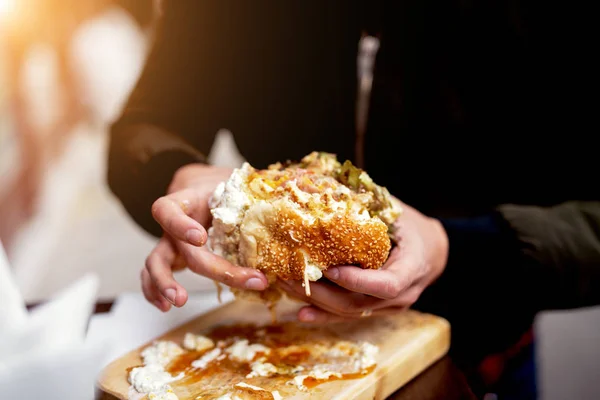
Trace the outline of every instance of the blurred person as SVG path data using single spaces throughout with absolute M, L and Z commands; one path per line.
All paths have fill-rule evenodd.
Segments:
M 597 61 L 591 56 L 595 26 L 582 23 L 586 13 L 567 6 L 534 6 L 529 2 L 347 2 L 295 2 L 262 1 L 245 3 L 181 1 L 164 3 L 163 15 L 148 62 L 118 121 L 112 127 L 108 182 L 134 220 L 160 239 L 141 274 L 145 297 L 163 311 L 186 304 L 187 292 L 173 277 L 173 272 L 185 265 L 199 274 L 235 287 L 263 290 L 267 281 L 260 272 L 234 266 L 203 248 L 210 219 L 207 200 L 218 183 L 228 178 L 232 170 L 208 165 L 205 158 L 220 127 L 231 130 L 244 157 L 257 169 L 279 160 L 297 159 L 314 150 L 336 153 L 340 159 L 359 160 L 370 176 L 405 203 L 405 214 L 398 220 L 400 241 L 382 270 L 366 271 L 347 266 L 329 269 L 327 282 L 311 284 L 312 298 L 305 298 L 294 283 L 281 283 L 288 293 L 313 303 L 299 312 L 300 321 L 326 323 L 397 311 L 409 306 L 446 317 L 452 325 L 452 351 L 469 364 L 477 364 L 488 355 L 505 350 L 527 332 L 538 310 L 591 306 L 600 303 L 600 197 L 595 184 L 597 163 L 591 134 L 598 126 L 588 95 L 597 88 Z M 356 58 L 359 39 L 365 32 L 380 37 L 381 45 L 376 59 L 368 125 L 360 146 L 355 146 Z M 185 199 L 192 205 L 185 214 L 178 204 Z M 488 385 L 501 374 L 490 371 Z
M 118 7 L 128 12 L 139 26 L 146 28 L 154 21 L 154 3 L 131 0 L 20 0 L 10 4 L 0 22 L 0 43 L 5 49 L 6 59 L 9 107 L 19 145 L 21 165 L 13 185 L 0 200 L 0 236 L 9 250 L 13 237 L 21 225 L 33 215 L 44 171 L 44 166 L 62 153 L 63 148 L 77 124 L 92 119 L 91 114 L 81 82 L 82 78 L 71 57 L 71 41 L 82 24 L 110 7 Z M 56 71 L 57 87 L 61 90 L 54 106 L 58 105 L 58 114 L 49 126 L 43 126 L 33 120 L 27 94 L 23 87 L 26 63 L 32 49 L 39 44 L 47 45 L 56 55 Z

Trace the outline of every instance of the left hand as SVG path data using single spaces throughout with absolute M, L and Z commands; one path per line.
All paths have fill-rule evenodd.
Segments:
M 280 287 L 293 297 L 312 304 L 301 309 L 298 314 L 298 319 L 303 322 L 321 323 L 345 321 L 368 316 L 394 313 L 407 308 L 416 302 L 423 290 L 437 279 L 445 268 L 448 252 L 448 240 L 445 230 L 438 220 L 428 217 L 409 206 L 402 204 L 404 212 L 395 224 L 397 246 L 393 248 L 387 261 L 380 270 L 370 270 L 352 266 L 329 267 L 324 273 L 329 282 L 311 282 L 311 296 L 307 298 L 300 281 L 279 281 Z
M 147 300 L 164 312 L 168 311 L 172 306 L 181 307 L 187 302 L 188 296 L 187 290 L 175 279 L 173 272 L 187 267 L 194 272 L 232 287 L 254 290 L 264 290 L 268 285 L 266 277 L 258 270 L 234 265 L 209 251 L 204 245 L 207 239 L 207 232 L 212 218 L 209 208 L 209 200 L 218 184 L 228 179 L 232 172 L 230 168 L 223 168 L 202 164 L 189 164 L 182 167 L 176 172 L 168 189 L 168 194 L 157 200 L 152 207 L 152 215 L 164 230 L 164 234 L 146 260 L 146 266 L 142 270 L 141 277 L 143 292 Z

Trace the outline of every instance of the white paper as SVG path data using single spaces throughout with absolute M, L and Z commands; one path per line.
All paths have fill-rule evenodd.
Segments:
M 545 311 L 538 314 L 534 323 L 536 341 L 535 346 L 536 370 L 538 397 L 541 400 L 583 399 L 600 399 L 600 306 L 568 310 Z
M 104 346 L 85 346 L 80 344 L 72 347 L 49 352 L 32 354 L 28 357 L 19 359 L 9 365 L 4 366 L 0 365 L 0 399 L 37 400 L 93 400 L 95 396 L 96 381 L 105 352 Z
M 96 377 L 102 365 L 101 361 L 106 354 L 106 341 L 97 340 L 92 343 L 85 343 L 86 328 L 95 303 L 99 282 L 97 275 L 86 275 L 61 292 L 50 301 L 35 308 L 31 313 L 27 312 L 22 295 L 14 279 L 3 250 L 0 254 L 0 399 L 38 400 L 42 399 L 79 400 L 94 399 Z
M 85 337 L 85 332 L 89 318 L 93 311 L 98 285 L 98 278 L 93 275 L 87 275 L 68 288 L 48 303 L 36 307 L 26 320 L 26 323 L 10 331 L 0 331 L 0 363 L 8 361 L 15 357 L 21 358 L 40 352 L 46 352 L 81 344 Z
M 145 344 L 178 326 L 200 315 L 221 305 L 218 301 L 216 291 L 189 295 L 188 301 L 184 307 L 180 308 L 172 307 L 170 311 L 166 313 L 161 312 L 146 300 L 141 293 L 129 293 L 121 295 L 115 302 L 110 313 L 94 315 L 90 324 L 87 340 L 90 343 L 99 342 L 108 344 L 107 354 L 102 364 L 104 366 L 123 355 Z M 224 291 L 222 297 L 223 303 L 233 300 L 233 295 L 228 291 Z
M 3 332 L 11 331 L 24 324 L 27 318 L 27 312 L 26 307 L 18 287 L 15 282 L 12 272 L 9 266 L 8 260 L 1 241 L 0 242 L 0 337 Z
M 171 307 L 170 311 L 163 313 L 150 303 L 139 293 L 130 293 L 119 296 L 114 305 L 112 311 L 115 319 L 119 321 L 123 321 L 131 324 L 132 319 L 138 321 L 144 321 L 143 325 L 132 329 L 147 330 L 147 337 L 151 338 L 161 334 L 220 305 L 215 291 L 189 294 L 188 302 L 182 308 Z M 224 303 L 232 300 L 233 296 L 230 291 L 224 290 L 222 294 L 222 302 Z

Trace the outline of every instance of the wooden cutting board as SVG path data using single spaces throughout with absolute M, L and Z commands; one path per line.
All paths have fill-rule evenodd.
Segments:
M 450 343 L 450 327 L 448 322 L 439 317 L 410 310 L 391 316 L 366 318 L 344 324 L 330 324 L 324 330 L 346 340 L 355 341 L 367 341 L 380 347 L 375 370 L 369 374 L 357 379 L 331 381 L 318 385 L 307 392 L 303 392 L 290 385 L 284 387 L 282 392 L 284 399 L 383 399 L 392 394 L 447 353 Z M 190 332 L 200 333 L 216 326 L 234 324 L 250 324 L 267 325 L 271 323 L 271 316 L 265 306 L 261 304 L 236 300 L 186 323 L 162 336 L 156 340 L 171 340 L 181 345 L 185 333 Z M 127 399 L 130 385 L 127 380 L 129 368 L 143 364 L 140 355 L 141 350 L 152 343 L 148 343 L 116 360 L 106 367 L 100 376 L 98 384 L 106 398 Z M 180 400 L 196 399 L 194 392 L 198 393 L 201 387 L 180 387 L 172 385 Z M 278 305 L 278 315 L 283 316 L 280 322 L 284 322 L 300 305 L 292 302 Z M 279 390 L 281 382 L 271 387 L 260 386 L 269 390 Z

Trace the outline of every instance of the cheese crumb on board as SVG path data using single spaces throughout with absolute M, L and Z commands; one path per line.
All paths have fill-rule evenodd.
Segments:
M 188 350 L 192 350 L 200 352 L 211 349 L 211 348 L 215 347 L 215 343 L 209 338 L 201 335 L 197 335 L 192 333 L 186 333 L 184 339 L 183 343 L 183 347 Z
M 220 348 L 216 348 L 206 353 L 201 357 L 199 359 L 195 360 L 191 364 L 193 368 L 201 369 L 205 369 L 209 363 L 210 364 L 213 361 L 219 359 L 220 356 L 222 356 L 222 352 Z
M 269 377 L 277 374 L 278 370 L 276 366 L 272 364 L 267 362 L 263 362 L 263 360 L 259 360 L 250 364 L 252 371 L 245 377 L 249 379 L 255 377 Z
M 283 400 L 283 398 L 278 391 L 274 391 L 270 393 L 273 395 L 273 399 L 276 400 Z
M 142 351 L 141 356 L 143 360 L 144 366 L 134 368 L 129 372 L 128 380 L 134 390 L 138 393 L 148 394 L 148 400 L 178 400 L 169 383 L 180 379 L 184 377 L 184 372 L 175 377 L 165 371 L 165 366 L 176 357 L 184 353 L 184 350 L 174 342 L 166 341 L 157 341 Z
M 231 359 L 241 362 L 249 362 L 253 360 L 258 353 L 270 354 L 271 349 L 263 345 L 259 344 L 249 344 L 249 342 L 247 339 L 236 340 L 236 342 L 224 351 L 229 354 Z
M 322 366 L 316 365 L 307 375 L 300 375 L 296 376 L 293 380 L 287 383 L 295 385 L 299 390 L 304 391 L 309 390 L 304 384 L 304 380 L 308 378 L 312 378 L 318 380 L 327 380 L 331 378 L 331 377 L 342 378 L 343 375 L 339 372 L 327 370 L 326 366 Z
M 184 353 L 184 350 L 180 346 L 173 342 L 169 341 L 158 341 L 153 344 L 142 351 L 141 356 L 145 365 L 155 364 L 165 366 L 174 358 Z
M 355 365 L 355 369 L 364 373 L 367 370 L 376 364 L 376 358 L 379 350 L 377 346 L 367 342 L 363 342 L 360 347 L 359 357 Z
M 237 388 L 249 389 L 253 391 L 262 392 L 269 392 L 269 391 L 266 390 L 262 388 L 248 384 L 244 382 L 240 382 L 234 385 Z M 282 398 L 279 392 L 278 391 L 274 391 L 269 393 L 272 395 L 274 400 L 282 400 Z

